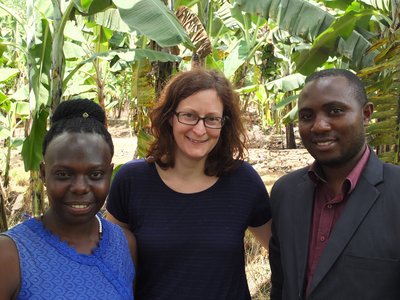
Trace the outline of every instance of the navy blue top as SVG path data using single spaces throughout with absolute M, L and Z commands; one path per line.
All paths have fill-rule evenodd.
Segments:
M 220 177 L 214 185 L 204 191 L 189 194 L 179 193 L 166 186 L 159 176 L 154 164 L 140 160 L 126 163 L 117 173 L 113 181 L 107 203 L 107 210 L 120 221 L 129 224 L 136 237 L 138 246 L 138 263 L 135 295 L 138 300 L 162 299 L 187 300 L 227 299 L 232 300 L 251 299 L 245 273 L 244 246 L 243 242 L 245 231 L 249 225 L 255 227 L 265 224 L 271 217 L 268 193 L 259 175 L 248 163 L 244 162 L 234 171 Z

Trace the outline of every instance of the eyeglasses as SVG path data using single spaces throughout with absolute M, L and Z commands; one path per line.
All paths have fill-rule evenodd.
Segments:
M 225 117 L 208 116 L 204 117 L 200 117 L 197 115 L 192 113 L 186 112 L 174 112 L 174 113 L 177 117 L 178 121 L 183 124 L 188 125 L 194 126 L 197 125 L 200 120 L 202 120 L 205 127 L 213 129 L 219 129 L 223 126 L 225 121 Z

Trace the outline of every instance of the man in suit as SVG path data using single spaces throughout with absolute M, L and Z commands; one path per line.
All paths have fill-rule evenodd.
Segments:
M 274 185 L 271 192 L 272 218 L 272 235 L 269 252 L 272 275 L 271 299 L 324 299 L 356 300 L 377 299 L 400 299 L 400 167 L 381 162 L 365 140 L 365 128 L 371 117 L 373 110 L 373 105 L 367 101 L 365 90 L 357 76 L 346 70 L 336 68 L 317 72 L 308 77 L 298 100 L 299 132 L 304 146 L 315 160 L 312 165 L 283 176 Z

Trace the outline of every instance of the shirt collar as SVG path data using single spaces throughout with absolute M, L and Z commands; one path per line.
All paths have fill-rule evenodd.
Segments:
M 350 172 L 347 176 L 343 183 L 342 187 L 343 195 L 351 193 L 354 189 L 368 160 L 370 154 L 370 150 L 368 146 L 364 147 L 366 148 L 362 156 L 358 162 L 355 166 Z M 322 170 L 320 166 L 315 160 L 310 167 L 308 173 L 309 178 L 316 184 L 322 184 L 327 183 L 322 174 Z

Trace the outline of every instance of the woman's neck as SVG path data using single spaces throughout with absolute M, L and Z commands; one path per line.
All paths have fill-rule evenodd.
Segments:
M 194 193 L 202 191 L 207 189 L 213 185 L 218 179 L 216 176 L 209 176 L 204 173 L 205 160 L 199 161 L 188 160 L 180 159 L 175 159 L 175 165 L 173 168 L 169 168 L 165 170 L 156 165 L 158 173 L 162 180 L 168 187 L 177 192 L 184 193 Z
M 60 218 L 56 216 L 50 211 L 49 211 L 42 215 L 40 219 L 46 229 L 73 248 L 79 253 L 84 254 L 91 254 L 93 250 L 97 248 L 101 238 L 102 234 L 102 230 L 101 221 L 94 216 L 88 223 L 74 225 L 70 224 L 60 221 Z

